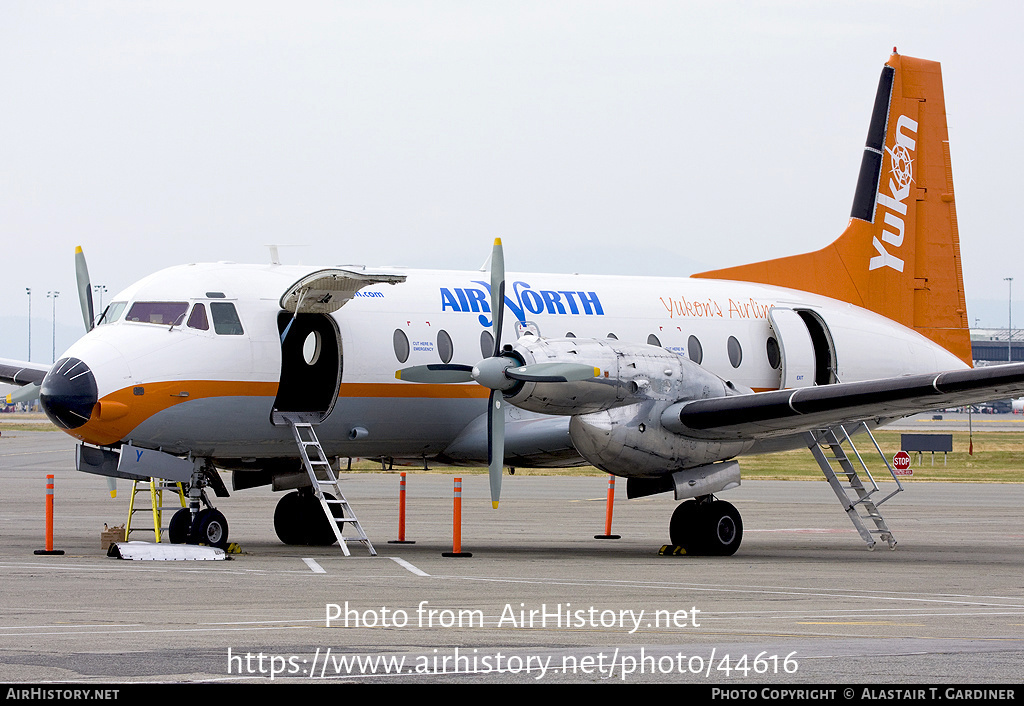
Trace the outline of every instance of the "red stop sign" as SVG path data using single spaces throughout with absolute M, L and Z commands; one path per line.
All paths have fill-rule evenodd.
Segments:
M 896 471 L 906 471 L 910 468 L 911 462 L 911 456 L 905 451 L 901 450 L 894 455 L 893 460 L 893 465 Z

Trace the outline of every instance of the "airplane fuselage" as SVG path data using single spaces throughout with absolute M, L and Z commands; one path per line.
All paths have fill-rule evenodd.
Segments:
M 135 446 L 220 459 L 295 457 L 295 446 L 288 427 L 274 422 L 274 409 L 316 414 L 324 450 L 333 457 L 446 458 L 462 462 L 479 461 L 470 427 L 484 413 L 488 391 L 477 384 L 418 384 L 395 379 L 396 368 L 445 362 L 473 364 L 487 356 L 491 326 L 489 283 L 482 272 L 395 270 L 408 278 L 402 284 L 369 284 L 332 315 L 301 314 L 292 328 L 279 300 L 290 285 L 320 268 L 223 264 L 190 265 L 165 269 L 129 287 L 110 301 L 117 320 L 102 323 L 68 350 L 64 357 L 84 361 L 96 379 L 98 407 L 87 422 L 67 432 L 91 445 L 110 446 L 129 441 Z M 739 387 L 759 391 L 840 381 L 849 382 L 966 367 L 956 357 L 917 333 L 870 311 L 820 296 L 765 285 L 703 279 L 510 273 L 507 277 L 505 344 L 527 330 L 546 338 L 612 339 L 655 346 L 689 359 Z M 551 453 L 536 449 L 537 466 L 580 462 L 570 444 L 560 443 L 564 425 L 538 430 L 538 444 L 550 443 Z M 510 408 L 509 422 L 544 424 L 544 417 Z M 227 304 L 238 322 L 213 320 Z

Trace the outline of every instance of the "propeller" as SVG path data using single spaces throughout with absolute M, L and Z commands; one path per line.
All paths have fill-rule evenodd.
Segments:
M 502 349 L 501 340 L 505 305 L 505 270 L 501 239 L 497 238 L 494 242 L 490 263 L 491 271 L 490 299 L 492 318 L 493 354 L 473 366 L 462 364 L 432 364 L 407 367 L 396 372 L 396 378 L 406 381 L 424 383 L 461 383 L 474 381 L 490 389 L 487 412 L 488 470 L 492 507 L 496 509 L 499 502 L 504 461 L 505 418 L 503 406 L 505 402 L 503 393 L 521 382 L 558 382 L 581 381 L 599 376 L 600 370 L 588 365 L 554 362 L 523 365 L 521 360 L 513 354 L 511 348 Z
M 95 316 L 91 284 L 85 257 L 81 246 L 77 246 L 75 253 L 75 261 L 77 286 L 86 332 L 91 331 L 94 326 L 94 322 Z

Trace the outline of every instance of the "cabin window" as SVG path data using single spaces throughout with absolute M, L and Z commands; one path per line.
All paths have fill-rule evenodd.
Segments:
M 739 367 L 742 361 L 742 349 L 738 340 L 734 337 L 730 336 L 727 343 L 728 354 L 731 365 L 735 368 Z
M 613 333 L 609 332 L 606 337 L 608 339 L 614 340 L 618 340 L 618 337 Z
M 451 362 L 454 353 L 452 340 L 449 334 L 443 330 L 438 331 L 437 348 L 438 353 L 443 363 L 447 364 Z
M 567 332 L 565 335 L 566 338 L 576 338 L 576 335 L 572 332 Z
M 654 334 L 650 334 L 647 340 L 647 344 L 653 346 L 657 347 L 661 347 L 661 343 L 658 337 Z
M 220 335 L 243 335 L 243 329 L 235 308 L 233 304 L 229 302 L 210 302 L 210 308 L 215 332 Z
M 393 337 L 393 341 L 394 351 L 397 359 L 400 363 L 404 363 L 408 360 L 410 352 L 410 346 L 408 338 L 404 332 L 400 329 L 395 329 Z
M 164 325 L 178 325 L 183 321 L 188 308 L 188 302 L 135 302 L 129 310 L 126 321 Z
M 111 323 L 117 321 L 120 317 L 127 305 L 127 302 L 114 302 L 110 303 L 102 314 L 97 322 L 97 325 L 101 325 Z
M 205 307 L 202 303 L 197 303 L 193 308 L 188 320 L 187 325 L 190 328 L 206 331 L 210 329 Z
M 492 335 L 489 331 L 485 330 L 481 333 L 480 342 L 480 347 L 482 355 L 485 358 L 493 356 L 494 352 L 494 339 Z
M 777 341 L 774 337 L 770 337 L 767 339 L 766 348 L 767 358 L 770 365 L 773 369 L 778 369 L 781 364 L 781 353 L 779 345 Z
M 312 366 L 316 364 L 320 358 L 322 347 L 322 339 L 319 331 L 313 330 L 308 334 L 303 343 L 302 353 L 304 361 L 307 365 Z
M 699 365 L 702 363 L 703 355 L 702 345 L 695 335 L 691 335 L 688 340 L 688 355 L 691 360 Z

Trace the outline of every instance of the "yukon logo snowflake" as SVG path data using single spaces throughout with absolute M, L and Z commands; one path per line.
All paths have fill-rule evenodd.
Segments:
M 902 144 L 897 143 L 894 148 L 885 147 L 886 151 L 889 153 L 891 162 L 890 167 L 890 173 L 896 183 L 899 190 L 901 191 L 913 182 L 912 169 L 912 160 L 908 149 Z
M 901 114 L 897 120 L 894 138 L 894 146 L 885 148 L 891 158 L 888 183 L 880 186 L 877 196 L 877 205 L 881 208 L 882 220 L 881 227 L 872 237 L 872 245 L 876 254 L 869 259 L 868 269 L 890 268 L 898 272 L 904 272 L 904 261 L 899 255 L 899 249 L 904 241 L 908 213 L 907 202 L 913 181 L 913 161 L 912 154 L 916 148 L 917 121 Z M 884 186 L 888 187 L 888 194 L 884 190 Z

